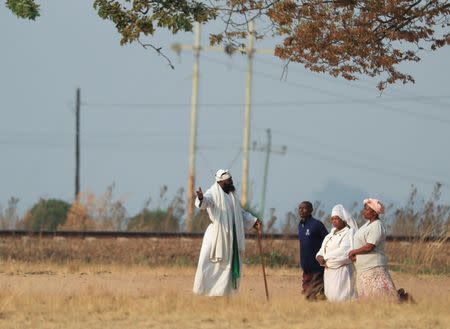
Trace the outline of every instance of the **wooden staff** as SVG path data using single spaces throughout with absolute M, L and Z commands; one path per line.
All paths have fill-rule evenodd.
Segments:
M 262 235 L 261 231 L 261 227 L 260 226 L 257 230 L 257 238 L 259 249 L 261 260 L 263 274 L 264 280 L 265 290 L 266 298 L 267 302 L 269 299 L 269 295 L 267 282 L 265 270 L 265 263 L 262 249 L 261 240 L 261 235 Z

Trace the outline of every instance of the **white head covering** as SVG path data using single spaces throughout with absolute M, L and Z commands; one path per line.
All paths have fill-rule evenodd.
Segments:
M 229 173 L 228 169 L 222 170 L 224 169 L 220 169 L 216 172 L 215 177 L 216 182 L 223 181 L 228 179 L 231 178 L 231 174 Z
M 359 229 L 358 228 L 356 221 L 354 220 L 350 214 L 341 204 L 336 204 L 332 209 L 331 217 L 336 216 L 340 217 L 344 222 L 346 222 L 349 227 L 354 229 L 355 230 Z

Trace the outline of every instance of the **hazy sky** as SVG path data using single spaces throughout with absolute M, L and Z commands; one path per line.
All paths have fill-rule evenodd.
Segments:
M 138 45 L 120 46 L 118 34 L 111 23 L 99 19 L 90 1 L 55 1 L 42 3 L 41 15 L 36 22 L 21 21 L 0 4 L 0 143 L 2 158 L 0 162 L 0 204 L 4 206 L 10 196 L 19 197 L 22 211 L 32 206 L 40 197 L 72 200 L 74 191 L 74 101 L 76 88 L 81 87 L 81 190 L 102 194 L 110 184 L 115 183 L 115 197 L 124 199 L 129 215 L 135 215 L 150 196 L 156 201 L 161 185 L 169 186 L 169 197 L 187 184 L 191 81 L 193 55 L 186 50 L 179 58 L 169 49 L 173 42 L 192 43 L 192 34 L 170 35 L 162 32 L 151 41 L 163 47 L 175 63 L 175 70 L 170 69 L 162 58 Z M 304 199 L 315 200 L 319 198 L 329 207 L 336 203 L 349 204 L 366 196 L 376 196 L 403 206 L 413 183 L 421 194 L 428 197 L 436 181 L 443 182 L 443 201 L 449 204 L 450 124 L 450 47 L 437 52 L 424 54 L 421 63 L 402 66 L 417 79 L 414 85 L 389 87 L 381 97 L 375 87 L 377 80 L 345 81 L 307 71 L 297 64 L 290 64 L 287 80 L 281 80 L 282 62 L 268 55 L 255 55 L 254 68 L 251 140 L 261 144 L 266 143 L 266 129 L 271 128 L 273 146 L 287 146 L 286 155 L 271 155 L 266 208 L 275 207 L 280 218 Z M 229 57 L 221 53 L 203 52 L 201 56 L 198 133 L 197 185 L 207 189 L 213 181 L 213 173 L 220 168 L 229 168 L 240 188 L 242 133 L 244 108 L 246 57 L 238 55 Z M 253 204 L 260 203 L 265 153 L 251 152 L 250 164 L 251 198 Z M 202 44 L 206 45 L 211 26 L 202 29 Z M 262 47 L 274 46 L 266 41 Z

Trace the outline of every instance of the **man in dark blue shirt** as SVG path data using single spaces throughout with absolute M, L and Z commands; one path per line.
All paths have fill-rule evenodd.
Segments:
M 313 205 L 308 201 L 304 201 L 299 205 L 298 210 L 300 220 L 298 228 L 300 244 L 300 264 L 303 270 L 302 285 L 302 292 L 308 300 L 313 300 L 320 296 L 323 297 L 323 278 L 324 268 L 316 261 L 316 255 L 320 248 L 324 237 L 329 233 L 322 222 L 312 217 Z

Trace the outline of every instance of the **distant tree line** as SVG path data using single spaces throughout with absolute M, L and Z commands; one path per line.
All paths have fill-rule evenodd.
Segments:
M 159 197 L 155 203 L 149 198 L 141 210 L 133 216 L 128 216 L 124 204 L 124 200 L 114 200 L 113 196 L 114 184 L 107 188 L 106 192 L 98 198 L 92 193 L 81 193 L 76 200 L 72 203 L 57 199 L 41 199 L 28 210 L 21 219 L 17 213 L 18 198 L 12 197 L 8 200 L 6 208 L 0 205 L 0 229 L 18 229 L 38 231 L 43 230 L 55 231 L 60 230 L 70 230 L 93 231 L 97 230 L 122 231 L 179 232 L 184 231 L 184 222 L 185 206 L 183 189 L 177 190 L 173 198 L 169 199 L 167 195 L 168 190 L 166 186 L 161 187 Z M 428 200 L 419 200 L 417 188 L 412 187 L 407 203 L 403 207 L 395 208 L 392 204 L 387 206 L 384 218 L 389 228 L 391 235 L 399 235 L 420 237 L 424 236 L 447 237 L 449 231 L 450 215 L 450 206 L 440 202 L 442 184 L 437 183 Z M 264 231 L 268 233 L 297 234 L 298 216 L 296 210 L 288 212 L 280 224 L 274 209 L 270 209 L 268 217 L 264 221 Z M 196 211 L 193 222 L 193 232 L 203 232 L 210 222 L 207 211 Z M 315 201 L 313 216 L 321 220 L 330 228 L 329 218 L 330 214 L 324 210 L 321 202 Z M 360 225 L 364 222 L 360 213 L 360 206 L 355 202 L 350 210 Z M 249 206 L 247 210 L 260 217 L 254 210 L 256 207 Z
M 152 199 L 147 200 L 141 210 L 133 216 L 128 216 L 124 204 L 124 200 L 113 200 L 114 185 L 113 183 L 102 196 L 97 197 L 92 193 L 81 193 L 73 203 L 51 198 L 47 199 L 42 198 L 27 211 L 21 219 L 17 213 L 18 198 L 13 197 L 9 199 L 6 208 L 0 207 L 0 229 L 20 229 L 37 231 L 42 230 L 86 230 L 137 231 L 172 232 L 181 232 L 183 222 L 182 218 L 184 213 L 183 189 L 179 189 L 172 200 L 166 201 L 167 187 L 162 186 L 158 202 L 151 209 Z

